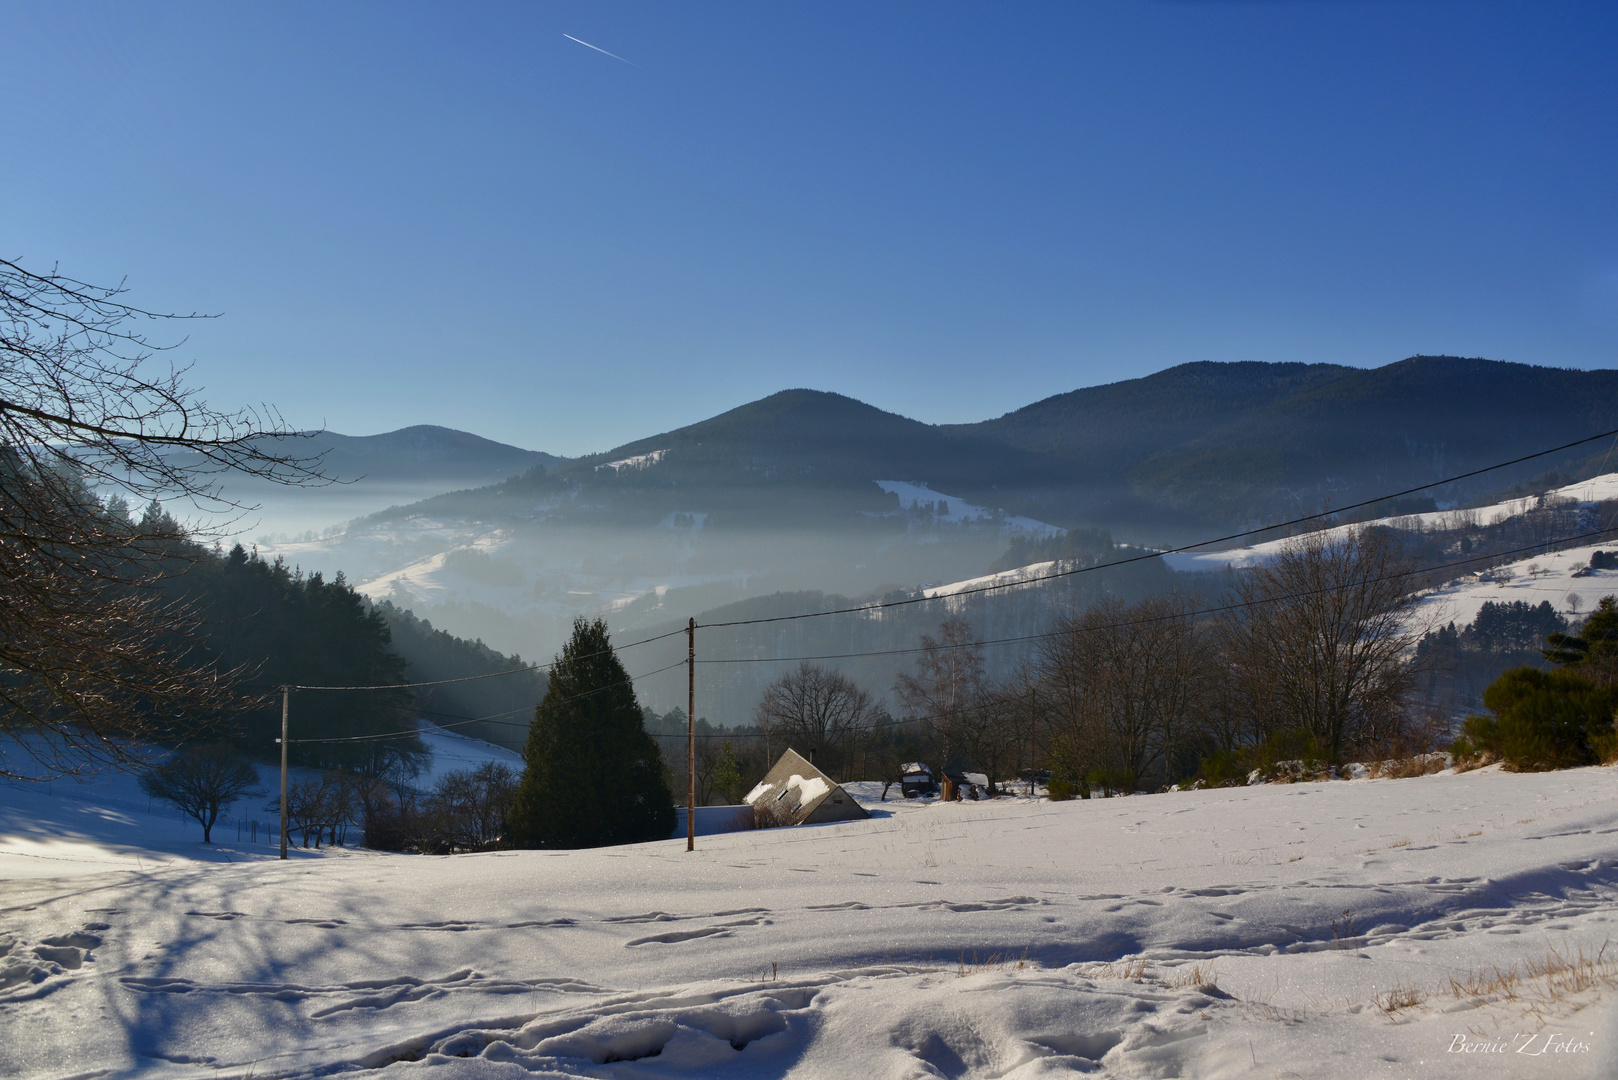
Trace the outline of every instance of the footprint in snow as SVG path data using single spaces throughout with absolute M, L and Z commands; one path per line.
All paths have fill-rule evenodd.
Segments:
M 653 944 L 672 944 L 704 938 L 730 936 L 733 929 L 741 927 L 768 924 L 768 920 L 759 918 L 735 921 L 717 926 L 706 927 L 684 931 L 677 931 L 635 939 L 625 943 L 625 948 L 633 948 Z

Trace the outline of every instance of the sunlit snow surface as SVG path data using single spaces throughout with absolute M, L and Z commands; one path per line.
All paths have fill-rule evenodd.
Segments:
M 431 753 L 430 761 L 416 781 L 418 786 L 429 787 L 439 778 L 450 771 L 473 770 L 487 763 L 504 764 L 519 773 L 525 768 L 521 755 L 488 742 L 461 734 L 452 728 L 444 728 L 422 719 L 419 723 L 420 738 Z
M 1314 535 L 1334 537 L 1371 525 L 1389 525 L 1403 529 L 1455 528 L 1465 524 L 1488 525 L 1525 513 L 1536 505 L 1538 497 L 1509 500 L 1481 508 L 1429 512 L 1376 519 L 1370 522 L 1324 530 Z M 1279 539 L 1250 546 L 1219 551 L 1174 553 L 1162 557 L 1172 569 L 1183 571 L 1207 571 L 1233 567 L 1247 567 L 1267 562 L 1293 541 L 1289 539 Z M 1572 501 L 1582 504 L 1591 504 L 1618 498 L 1618 473 L 1607 473 L 1545 493 L 1545 498 Z
M 1064 533 L 1062 529 L 1034 519 L 1013 515 L 968 503 L 960 498 L 932 490 L 927 485 L 893 480 L 876 480 L 876 484 L 885 492 L 897 496 L 901 509 L 924 507 L 941 502 L 947 503 L 947 512 L 935 516 L 938 521 L 954 524 L 997 524 L 1010 533 L 1023 533 L 1038 536 L 1058 536 Z
M 192 820 L 148 797 L 129 773 L 99 772 L 81 782 L 67 777 L 44 785 L 0 781 L 0 878 L 53 877 L 102 872 L 112 868 L 138 870 L 194 862 L 235 862 L 272 857 L 279 852 L 274 829 L 279 814 L 269 808 L 278 791 L 279 771 L 270 765 L 258 765 L 259 791 L 227 807 L 213 830 L 214 845 L 200 845 L 200 827 Z M 447 772 L 474 769 L 488 762 L 504 763 L 520 773 L 524 765 L 519 754 L 420 720 L 421 739 L 432 754 L 414 783 L 428 790 Z M 288 774 L 292 783 L 315 774 L 295 767 Z
M 1614 995 L 1603 985 L 1549 995 L 1531 978 L 1506 997 L 1454 994 L 1449 979 L 1604 947 L 1618 924 L 1618 770 L 1594 768 L 1530 776 L 1497 772 L 1216 790 L 1055 804 L 1017 798 L 955 804 L 877 801 L 880 785 L 849 785 L 875 815 L 871 821 L 704 837 L 689 855 L 682 839 L 624 848 L 433 857 L 348 852 L 291 861 L 197 862 L 182 850 L 156 868 L 107 855 L 103 873 L 0 881 L 0 1076 L 311 1076 L 350 1072 L 396 1076 L 831 1077 L 1257 1076 L 1262 1077 L 1591 1077 L 1616 1075 Z M 5 837 L 61 795 L 0 787 Z M 84 824 L 61 845 L 95 859 L 96 829 Z M 1420 1003 L 1388 1013 L 1377 1002 L 1406 989 Z M 1505 1044 L 1503 1053 L 1452 1053 L 1458 1042 Z M 1218 986 L 1196 986 L 1199 963 Z

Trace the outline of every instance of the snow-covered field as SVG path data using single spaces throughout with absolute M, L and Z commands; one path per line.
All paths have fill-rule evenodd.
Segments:
M 1489 525 L 1526 513 L 1538 503 L 1540 496 L 1508 500 L 1481 508 L 1449 510 L 1380 518 L 1360 524 L 1340 526 L 1319 531 L 1318 535 L 1335 538 L 1369 525 L 1387 525 L 1405 529 L 1457 528 L 1466 524 Z M 1163 560 L 1173 569 L 1180 571 L 1215 571 L 1230 567 L 1248 567 L 1265 563 L 1294 540 L 1283 538 L 1249 546 L 1209 552 L 1182 552 L 1165 555 Z M 1553 500 L 1569 500 L 1584 507 L 1618 497 L 1618 473 L 1606 473 L 1577 483 L 1546 492 L 1542 498 Z
M 885 492 L 898 497 L 901 509 L 923 507 L 940 502 L 947 503 L 947 511 L 935 515 L 937 521 L 955 524 L 998 525 L 1008 533 L 1020 533 L 1043 537 L 1061 535 L 1064 530 L 1044 522 L 1022 516 L 1008 515 L 1001 511 L 971 504 L 958 497 L 935 491 L 924 484 L 892 480 L 876 480 L 876 484 Z
M 1618 769 L 1593 768 L 1532 776 L 1484 772 L 1205 791 L 1056 804 L 1016 798 L 950 805 L 875 801 L 875 787 L 851 785 L 877 817 L 838 825 L 704 837 L 689 855 L 682 840 L 574 853 L 514 852 L 440 858 L 344 852 L 289 861 L 201 862 L 195 841 L 156 866 L 95 853 L 92 826 L 61 843 L 106 868 L 72 877 L 0 880 L 0 1076 L 292 1077 L 385 1071 L 389 1076 L 844 1077 L 1245 1076 L 1270 1077 L 1594 1077 L 1618 1075 L 1612 931 L 1618 927 Z M 2 841 L 54 795 L 0 787 Z M 1529 973 L 1530 966 L 1583 956 L 1600 962 L 1553 979 Z
M 1470 574 L 1437 589 L 1419 594 L 1412 615 L 1421 629 L 1438 628 L 1452 621 L 1460 628 L 1472 622 L 1485 602 L 1507 603 L 1522 601 L 1534 606 L 1546 601 L 1563 616 L 1587 615 L 1605 596 L 1618 595 L 1618 571 L 1598 570 L 1577 578 L 1572 576 L 1576 568 L 1584 567 L 1595 550 L 1614 550 L 1618 545 L 1610 541 L 1604 544 L 1570 549 L 1526 558 L 1481 574 Z
M 260 795 L 246 797 L 226 809 L 213 831 L 214 846 L 202 846 L 197 822 L 147 797 L 130 773 L 102 772 L 85 782 L 62 778 L 47 784 L 0 783 L 0 880 L 35 877 L 61 877 L 120 869 L 138 870 L 196 862 L 221 863 L 267 858 L 279 851 L 275 835 L 277 814 L 267 808 L 278 790 L 279 770 L 267 765 L 258 765 Z M 503 762 L 519 772 L 524 768 L 520 755 L 477 739 L 467 737 L 422 720 L 422 739 L 433 755 L 415 783 L 429 789 L 447 771 L 473 769 L 488 761 Z M 288 777 L 295 781 L 311 774 L 294 767 Z

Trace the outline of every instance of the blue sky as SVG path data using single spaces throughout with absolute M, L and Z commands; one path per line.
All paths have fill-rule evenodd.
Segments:
M 362 435 L 431 422 L 558 454 L 597 451 L 797 385 L 838 391 L 931 423 L 983 419 L 1053 394 L 1199 360 L 1305 360 L 1376 366 L 1424 351 L 1566 366 L 1610 367 L 1618 354 L 1618 6 L 1435 3 L 823 4 L 6 4 L 0 10 L 8 105 L 0 115 L 0 250 L 98 282 L 128 276 L 133 299 L 152 308 L 220 312 L 182 347 L 213 405 L 272 402 L 294 423 Z

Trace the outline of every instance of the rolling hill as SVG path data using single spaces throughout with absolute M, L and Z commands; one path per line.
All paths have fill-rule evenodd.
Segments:
M 391 507 L 325 536 L 266 548 L 308 569 L 345 570 L 366 594 L 431 618 L 434 625 L 524 656 L 549 656 L 576 615 L 607 615 L 616 629 L 635 631 L 769 594 L 814 590 L 857 598 L 977 577 L 1005 558 L 1013 541 L 1060 546 L 1051 527 L 1107 529 L 1114 540 L 1150 546 L 1173 545 L 1432 481 L 1618 426 L 1618 375 L 1446 357 L 1415 357 L 1374 370 L 1303 364 L 1187 364 L 1134 380 L 1058 395 L 998 418 L 968 425 L 933 426 L 836 394 L 804 389 L 784 391 L 696 423 L 572 460 L 551 459 L 438 430 L 436 451 L 499 469 L 527 459 L 526 472 Z M 1472 505 L 1508 489 L 1548 488 L 1598 472 L 1610 448 L 1597 443 L 1432 492 L 1437 506 Z M 423 476 L 405 452 L 389 452 L 397 475 Z

